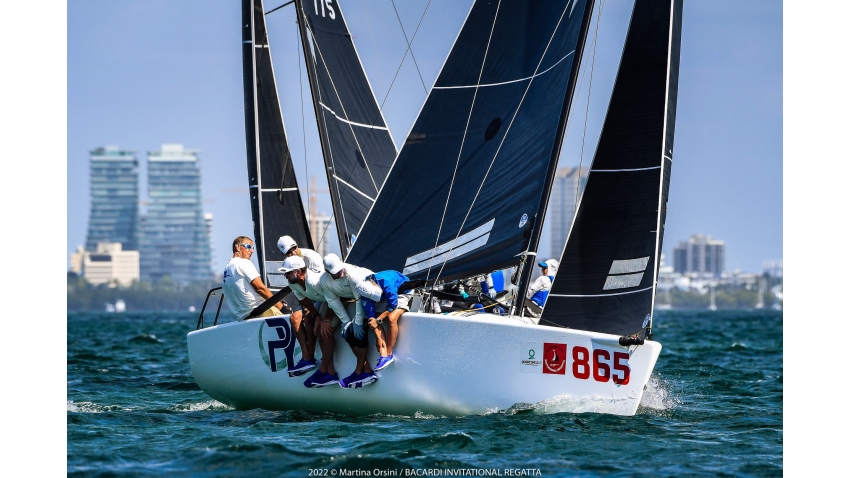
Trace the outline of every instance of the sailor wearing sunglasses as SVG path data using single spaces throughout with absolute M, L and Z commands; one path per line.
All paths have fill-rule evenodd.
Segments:
M 274 294 L 265 286 L 256 267 L 250 260 L 255 250 L 253 241 L 245 236 L 239 236 L 232 242 L 233 256 L 226 265 L 223 275 L 222 291 L 229 307 L 237 320 L 242 320 L 248 316 L 252 310 Z M 260 316 L 264 317 L 282 315 L 283 305 L 279 302 Z

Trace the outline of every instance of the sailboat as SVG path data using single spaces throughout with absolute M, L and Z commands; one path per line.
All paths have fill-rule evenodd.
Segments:
M 561 267 L 538 323 L 522 316 L 524 298 L 536 261 L 536 252 L 594 5 L 593 0 L 566 0 L 537 3 L 503 0 L 473 4 L 449 55 L 345 260 L 374 270 L 393 269 L 426 283 L 411 311 L 402 316 L 394 364 L 380 372 L 376 384 L 354 390 L 332 387 L 309 389 L 282 371 L 300 357 L 286 318 L 254 319 L 208 327 L 188 333 L 189 358 L 196 382 L 209 396 L 239 409 L 298 409 L 352 414 L 461 415 L 485 413 L 517 406 L 535 406 L 547 410 L 635 415 L 662 346 L 652 339 L 652 319 L 672 160 L 682 0 L 636 0 L 613 93 L 587 184 L 561 258 Z M 440 314 L 431 311 L 427 297 L 443 284 L 507 267 L 516 267 L 516 297 L 504 304 L 507 314 L 485 312 Z M 354 369 L 354 357 L 340 339 L 334 365 L 344 373 Z M 370 348 L 370 362 L 378 357 Z

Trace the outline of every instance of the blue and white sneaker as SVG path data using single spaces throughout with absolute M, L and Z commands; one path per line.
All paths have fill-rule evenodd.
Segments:
M 360 388 L 364 386 L 369 385 L 377 381 L 378 379 L 377 375 L 373 372 L 365 372 L 361 375 L 356 383 L 354 388 Z
M 308 388 L 313 388 L 313 383 L 317 380 L 321 378 L 325 375 L 325 372 L 321 372 L 320 370 L 316 370 L 311 376 L 304 381 L 304 386 Z
M 302 358 L 298 363 L 287 369 L 287 371 L 290 377 L 300 376 L 313 369 L 317 367 L 317 362 L 315 358 L 308 361 Z
M 331 385 L 337 384 L 339 381 L 339 377 L 335 374 L 317 372 L 317 373 L 312 376 L 305 381 L 304 386 L 310 388 L 318 388 L 325 387 Z M 315 376 L 320 373 L 321 374 L 320 378 Z
M 379 379 L 373 372 L 364 372 L 359 375 L 355 372 L 342 380 L 339 381 L 339 385 L 344 388 L 359 388 L 373 383 Z
M 376 371 L 381 371 L 392 363 L 394 362 L 394 358 L 392 354 L 385 357 L 380 357 L 374 369 Z

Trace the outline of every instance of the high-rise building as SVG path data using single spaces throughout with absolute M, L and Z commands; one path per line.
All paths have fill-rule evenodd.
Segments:
M 712 239 L 709 235 L 695 234 L 686 242 L 680 242 L 674 250 L 674 271 L 680 273 L 695 273 L 701 276 L 720 276 L 725 270 L 725 241 Z
M 97 285 L 103 284 L 128 286 L 140 278 L 140 260 L 139 251 L 123 251 L 120 243 L 104 243 L 98 243 L 95 252 L 85 251 L 77 251 L 81 256 L 79 260 L 83 276 L 90 284 Z
M 575 167 L 557 168 L 550 198 L 549 211 L 545 220 L 551 225 L 551 246 L 550 257 L 559 258 L 563 250 L 576 210 L 576 203 L 587 181 L 588 168 Z
M 121 150 L 116 146 L 106 146 L 90 151 L 90 181 L 91 207 L 85 249 L 89 251 L 95 251 L 99 242 L 121 243 L 124 250 L 139 250 L 139 198 L 138 185 L 139 181 L 138 162 L 135 151 Z
M 208 231 L 211 226 L 205 219 L 202 209 L 201 180 L 198 151 L 184 149 L 182 144 L 163 144 L 161 151 L 148 152 L 148 207 L 143 227 L 141 257 L 141 279 L 147 281 L 158 281 L 167 276 L 176 283 L 185 283 L 212 279 L 210 240 Z

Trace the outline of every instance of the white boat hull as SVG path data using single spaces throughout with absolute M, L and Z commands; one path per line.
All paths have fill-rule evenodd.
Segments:
M 524 324 L 512 319 L 490 314 L 481 314 L 465 317 L 409 312 L 401 318 L 399 338 L 394 350 L 395 362 L 378 374 L 380 378 L 376 383 L 359 389 L 344 389 L 337 385 L 317 389 L 304 387 L 303 382 L 312 372 L 300 377 L 288 377 L 286 362 L 300 359 L 300 350 L 290 333 L 288 321 L 279 320 L 270 326 L 265 318 L 229 323 L 190 332 L 187 338 L 191 369 L 197 384 L 211 397 L 238 409 L 297 410 L 326 411 L 355 415 L 378 413 L 405 415 L 417 414 L 454 416 L 486 413 L 524 404 L 535 405 L 545 412 L 594 412 L 634 416 L 661 349 L 660 343 L 648 341 L 642 346 L 622 347 L 617 336 L 560 328 Z M 334 363 L 340 379 L 354 371 L 355 357 L 338 333 Z M 374 365 L 378 356 L 374 346 L 374 337 L 370 337 L 369 362 Z M 278 370 L 273 372 L 268 350 L 271 345 Z

